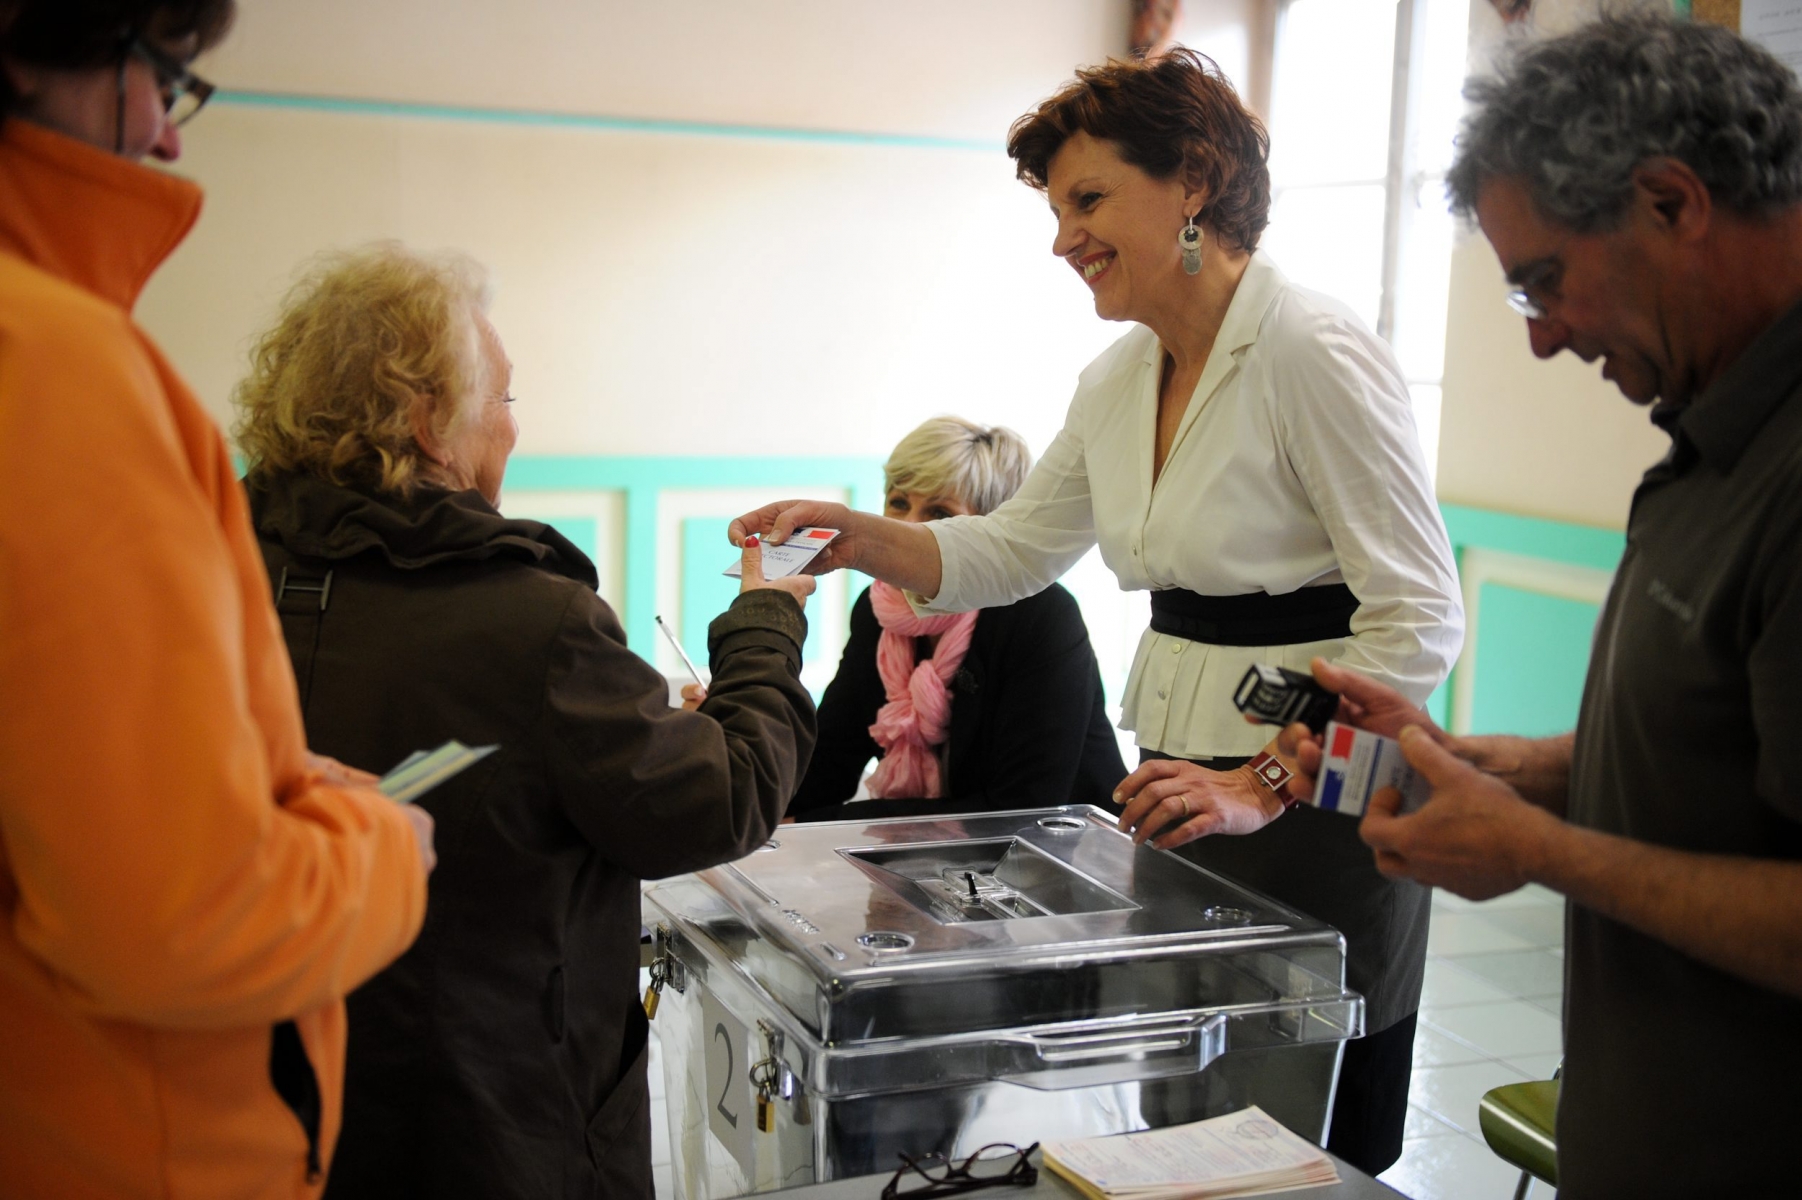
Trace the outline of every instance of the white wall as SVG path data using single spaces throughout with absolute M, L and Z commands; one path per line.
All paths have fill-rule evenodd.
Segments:
M 298 266 L 317 251 L 385 238 L 468 251 L 491 268 L 498 288 L 492 315 L 514 362 L 521 455 L 885 456 L 902 433 L 938 411 L 1014 426 L 1041 453 L 1059 428 L 1078 370 L 1125 330 L 1096 319 L 1085 287 L 1049 250 L 1054 229 L 1042 198 L 1016 181 L 1002 147 L 1008 126 L 1085 65 L 1126 52 L 1128 0 L 917 0 L 890 5 L 814 0 L 697 0 L 680 6 L 625 0 L 243 0 L 237 30 L 199 69 L 229 91 L 188 128 L 180 170 L 208 190 L 200 226 L 147 290 L 138 314 L 223 423 L 253 335 L 266 325 Z M 1124 597 L 1092 560 L 1074 574 L 1110 686 L 1118 686 L 1143 623 L 1143 597 Z M 603 516 L 598 550 L 609 600 L 625 600 L 618 495 L 545 496 L 521 491 L 504 499 L 510 513 Z M 711 614 L 671 612 L 682 549 L 658 534 L 654 602 L 689 635 Z M 825 594 L 814 606 L 822 641 L 809 681 L 829 675 L 843 630 Z M 743 496 L 722 493 L 693 500 L 707 517 L 743 511 Z M 669 673 L 681 667 L 659 640 L 634 633 L 634 645 Z M 1201 16 L 1240 0 L 1191 0 Z M 681 507 L 667 494 L 657 500 L 660 520 Z
M 509 0 L 241 0 L 241 20 L 215 60 L 220 83 L 282 91 L 564 112 L 947 136 L 999 141 L 1011 119 L 1058 85 L 1078 65 L 1124 52 L 1129 21 L 1127 0 L 913 0 L 892 4 L 811 0 Z
M 1446 362 L 1437 490 L 1444 501 L 1622 529 L 1632 493 L 1642 472 L 1665 452 L 1669 440 L 1649 424 L 1645 410 L 1631 404 L 1592 367 L 1567 354 L 1546 363 L 1532 357 L 1523 320 L 1505 307 L 1503 273 L 1488 243 L 1475 230 L 1466 230 L 1454 249 L 1446 338 Z M 1532 28 L 1506 34 L 1488 0 L 1471 0 L 1472 62 L 1480 67 L 1506 37 L 1561 32 L 1593 16 L 1596 0 L 1539 0 Z
M 1212 57 L 1249 106 L 1267 120 L 1270 112 L 1271 56 L 1278 0 L 1186 0 L 1174 40 Z
M 795 0 L 705 0 L 673 8 L 628 0 L 486 3 L 247 0 L 232 39 L 202 68 L 230 90 L 752 127 L 742 136 L 552 126 L 216 103 L 189 128 L 181 169 L 208 188 L 201 226 L 149 289 L 139 313 L 222 419 L 248 345 L 301 261 L 316 250 L 384 237 L 469 251 L 493 268 L 499 289 L 493 316 L 515 362 L 523 454 L 885 454 L 899 435 L 936 411 L 1013 424 L 1041 451 L 1059 425 L 1077 370 L 1122 330 L 1096 320 L 1080 282 L 1048 253 L 1053 229 L 1041 198 L 1016 181 L 1001 147 L 1008 124 L 1084 64 L 1124 51 L 1125 0 L 929 0 L 886 6 Z M 887 140 L 785 138 L 781 129 L 884 135 Z

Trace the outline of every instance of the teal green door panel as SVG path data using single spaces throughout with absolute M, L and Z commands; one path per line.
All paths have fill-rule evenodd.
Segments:
M 1489 582 L 1480 589 L 1471 732 L 1536 736 L 1563 733 L 1574 728 L 1599 610 L 1592 604 Z

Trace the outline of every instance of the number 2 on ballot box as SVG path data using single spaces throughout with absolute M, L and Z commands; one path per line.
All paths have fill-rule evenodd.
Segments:
M 755 1167 L 756 1110 L 749 1075 L 751 1041 L 750 1028 L 707 992 L 701 994 L 701 1032 L 704 1038 L 705 1103 L 708 1127 L 750 1179 Z

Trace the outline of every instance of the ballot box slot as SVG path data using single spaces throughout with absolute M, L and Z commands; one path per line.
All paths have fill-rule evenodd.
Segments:
M 1138 904 L 1017 837 L 843 849 L 838 852 L 859 869 L 924 914 L 943 924 L 1015 920 L 1133 910 Z

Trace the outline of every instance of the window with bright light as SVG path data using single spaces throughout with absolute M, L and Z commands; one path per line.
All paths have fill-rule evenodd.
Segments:
M 1292 280 L 1345 302 L 1395 347 L 1411 394 L 1429 468 L 1436 466 L 1447 298 L 1454 225 L 1444 203 L 1443 181 L 1461 108 L 1460 91 L 1465 74 L 1468 7 L 1464 0 L 1287 0 L 1280 9 L 1275 43 L 1271 114 L 1273 207 L 1263 245 Z

